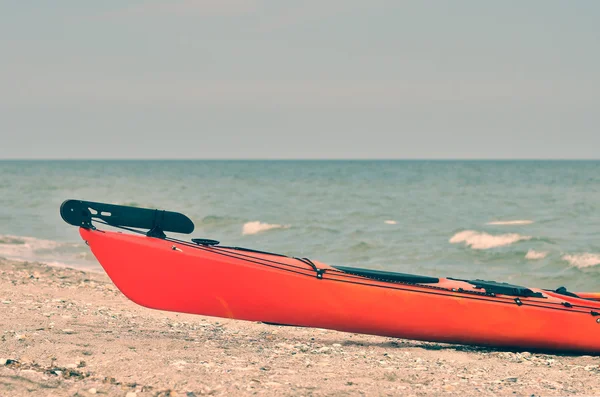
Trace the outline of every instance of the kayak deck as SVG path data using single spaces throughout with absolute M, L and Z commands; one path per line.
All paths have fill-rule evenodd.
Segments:
M 167 237 L 164 232 L 191 233 L 194 228 L 193 222 L 181 213 L 135 208 L 68 199 L 61 207 L 61 215 L 67 223 L 80 227 L 80 234 L 116 286 L 131 300 L 148 308 L 269 323 L 332 329 L 342 331 L 421 340 L 523 349 L 600 354 L 600 293 L 571 293 L 563 287 L 553 291 L 482 280 L 460 280 L 328 265 L 318 261 L 235 247 L 223 247 L 216 240 L 198 239 L 188 242 Z M 128 230 L 133 234 L 96 229 L 92 221 Z
M 150 308 L 245 320 L 319 328 L 422 340 L 516 348 L 600 353 L 599 325 L 600 303 L 593 301 L 534 288 L 528 289 L 534 296 L 516 296 L 489 292 L 466 281 L 439 278 L 437 283 L 420 283 L 364 277 L 315 261 L 310 264 L 294 258 L 239 251 L 232 249 L 204 246 L 128 234 L 81 228 L 80 232 L 107 273 L 120 290 L 133 301 Z

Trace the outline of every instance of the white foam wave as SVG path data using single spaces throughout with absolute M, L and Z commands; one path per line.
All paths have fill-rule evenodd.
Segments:
M 251 221 L 253 222 L 248 222 L 243 225 L 242 230 L 242 235 L 252 235 L 270 230 L 276 229 L 289 228 L 289 225 L 271 224 L 258 221 Z
M 600 265 L 600 254 L 588 253 L 584 253 L 580 254 L 568 254 L 563 256 L 562 259 L 568 262 L 572 266 L 579 268 L 586 268 L 598 265 Z
M 384 223 L 387 224 L 392 225 L 396 225 L 397 223 L 397 221 L 393 220 L 385 220 Z
M 0 256 L 7 259 L 34 262 L 42 262 L 51 266 L 62 266 L 80 268 L 84 268 L 90 270 L 97 265 L 93 257 L 87 248 L 83 243 L 59 242 L 51 240 L 39 239 L 34 237 L 7 235 L 0 235 Z
M 534 223 L 534 221 L 530 220 L 511 220 L 507 221 L 492 221 L 487 223 L 487 225 L 526 225 Z
M 59 247 L 60 243 L 50 240 L 39 239 L 32 237 L 5 235 L 0 235 L 0 255 L 8 258 L 23 259 L 27 259 L 37 253 L 47 252 Z
M 512 244 L 519 241 L 530 240 L 532 236 L 524 236 L 516 233 L 512 233 L 497 235 L 492 235 L 484 232 L 480 232 L 472 230 L 467 230 L 457 233 L 448 241 L 453 244 L 462 243 L 471 248 L 480 250 L 504 246 Z
M 548 254 L 548 252 L 546 251 L 536 251 L 532 249 L 530 249 L 525 256 L 526 259 L 535 260 L 544 259 Z

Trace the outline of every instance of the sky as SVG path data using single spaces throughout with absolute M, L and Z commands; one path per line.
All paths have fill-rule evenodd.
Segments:
M 470 159 L 547 158 L 600 159 L 600 0 L 514 0 L 492 1 L 470 0 L 313 0 L 293 1 L 257 0 L 83 1 L 64 0 L 57 2 L 0 1 L 0 159 L 171 158 L 175 159 L 242 158 L 273 159 L 303 158 Z

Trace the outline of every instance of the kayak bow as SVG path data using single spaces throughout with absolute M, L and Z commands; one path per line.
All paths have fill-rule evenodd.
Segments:
M 553 291 L 482 280 L 459 280 L 329 265 L 313 260 L 236 247 L 221 246 L 216 240 L 198 239 L 188 242 L 167 237 L 164 232 L 191 233 L 195 227 L 190 219 L 179 213 L 74 200 L 67 200 L 61 207 L 61 215 L 67 223 L 80 227 L 80 234 L 114 283 L 129 299 L 141 305 L 155 309 L 286 325 L 323 328 L 360 333 L 420 340 L 534 350 L 600 353 L 600 293 L 571 293 L 563 287 Z M 132 234 L 97 229 L 91 221 L 129 230 Z

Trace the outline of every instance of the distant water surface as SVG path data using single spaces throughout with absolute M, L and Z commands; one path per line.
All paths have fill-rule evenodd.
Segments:
M 329 263 L 432 275 L 492 279 L 549 288 L 565 285 L 571 290 L 600 290 L 600 162 L 596 161 L 0 161 L 0 256 L 46 262 L 99 270 L 99 266 L 75 230 L 60 219 L 58 209 L 63 199 L 74 198 L 179 211 L 191 217 L 197 226 L 193 236 L 217 239 L 224 243 L 313 258 Z

